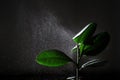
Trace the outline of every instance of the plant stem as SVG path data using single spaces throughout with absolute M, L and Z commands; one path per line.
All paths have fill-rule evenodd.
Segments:
M 76 68 L 76 80 L 79 80 L 79 70 L 80 69 Z
M 77 63 L 76 72 L 76 80 L 79 80 L 79 54 L 80 56 L 79 44 L 77 44 L 77 52 L 76 59 Z

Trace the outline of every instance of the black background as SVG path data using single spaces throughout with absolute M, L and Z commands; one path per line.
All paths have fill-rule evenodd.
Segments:
M 74 67 L 71 63 L 65 66 L 58 68 L 50 68 L 46 67 L 36 64 L 34 60 L 36 55 L 41 51 L 47 49 L 54 48 L 62 50 L 69 56 L 73 59 L 74 56 L 70 54 L 70 49 L 75 45 L 72 41 L 71 38 L 85 26 L 90 22 L 94 22 L 98 24 L 97 30 L 96 33 L 100 32 L 105 31 L 109 32 L 111 36 L 111 40 L 108 46 L 103 53 L 99 55 L 94 57 L 95 58 L 103 58 L 108 60 L 109 62 L 106 66 L 98 68 L 92 69 L 93 68 L 82 70 L 83 80 L 86 75 L 88 80 L 93 79 L 100 79 L 105 77 L 107 79 L 111 78 L 118 77 L 118 76 L 120 72 L 120 67 L 119 60 L 120 62 L 119 37 L 119 20 L 120 16 L 119 7 L 119 0 L 113 0 L 109 1 L 101 0 L 28 0 L 13 0 L 11 1 L 0 1 L 0 56 L 0 74 L 3 78 L 7 79 L 4 76 L 15 79 L 29 79 L 27 78 L 34 79 L 43 79 L 45 75 L 46 76 L 50 79 L 55 78 L 65 77 L 74 75 Z

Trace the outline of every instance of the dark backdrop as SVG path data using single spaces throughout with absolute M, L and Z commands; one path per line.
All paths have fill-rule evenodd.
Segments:
M 92 1 L 86 0 L 53 0 L 14 0 L 10 1 L 0 1 L 0 49 L 1 47 L 0 54 L 0 74 L 3 76 L 18 76 L 23 75 L 21 76 L 29 75 L 33 76 L 37 75 L 40 77 L 42 77 L 46 75 L 66 76 L 70 76 L 74 75 L 74 67 L 72 63 L 70 63 L 62 67 L 58 68 L 50 68 L 39 65 L 35 63 L 35 57 L 40 51 L 53 48 L 61 50 L 65 52 L 69 56 L 74 59 L 74 55 L 70 54 L 70 49 L 75 45 L 71 39 L 71 38 L 85 26 L 90 22 L 94 22 L 98 24 L 97 30 L 96 33 L 100 32 L 105 31 L 109 32 L 111 36 L 111 40 L 107 48 L 100 55 L 93 57 L 96 58 L 103 58 L 108 60 L 109 62 L 106 66 L 98 68 L 94 68 L 86 69 L 81 73 L 88 76 L 90 75 L 92 76 L 101 74 L 103 77 L 103 75 L 107 76 L 119 73 L 120 69 L 120 65 L 119 62 L 120 58 L 119 41 L 119 17 L 120 19 L 119 10 L 119 0 L 103 1 L 105 0 L 90 0 Z M 90 59 L 91 59 L 91 57 L 87 59 L 84 60 L 86 61 Z

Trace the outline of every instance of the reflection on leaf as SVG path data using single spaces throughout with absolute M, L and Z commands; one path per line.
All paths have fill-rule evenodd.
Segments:
M 85 43 L 86 40 L 92 36 L 96 29 L 96 24 L 95 23 L 91 23 L 89 24 L 84 28 L 77 34 L 73 37 L 73 41 L 77 43 L 77 44 L 80 43 Z

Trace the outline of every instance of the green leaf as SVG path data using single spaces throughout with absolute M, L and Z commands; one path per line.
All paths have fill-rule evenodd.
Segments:
M 83 53 L 84 48 L 84 44 L 80 43 L 78 45 L 79 45 L 80 51 L 80 55 L 84 54 Z M 77 44 L 75 47 L 70 50 L 74 53 L 76 53 L 77 52 Z
M 92 60 L 91 60 L 83 64 L 80 69 L 83 68 L 81 69 L 88 67 L 99 67 L 104 65 L 108 62 L 104 60 L 94 59 Z
M 76 53 L 77 51 L 77 45 L 75 45 L 71 50 L 71 52 Z M 80 46 L 81 43 L 77 44 Z
M 88 38 L 92 36 L 96 29 L 96 24 L 95 23 L 91 23 L 89 24 L 82 29 L 78 34 L 73 37 L 73 41 L 77 43 L 85 43 Z
M 38 64 L 50 67 L 57 67 L 62 66 L 66 64 L 67 64 L 67 63 L 72 61 L 73 60 L 66 55 L 64 55 L 66 54 L 58 50 L 46 50 L 37 55 L 36 60 L 36 61 Z
M 92 38 L 92 42 L 90 42 L 90 44 L 88 43 L 88 45 L 85 45 L 85 47 L 84 47 L 84 53 L 85 55 L 93 56 L 101 52 L 106 48 L 110 40 L 110 37 L 109 34 L 107 32 L 102 32 L 98 34 Z M 92 44 L 91 43 L 92 43 Z
M 96 55 L 104 50 L 107 46 L 110 40 L 110 37 L 108 33 L 106 32 L 102 32 L 98 34 L 90 39 L 89 41 L 89 38 L 87 42 L 86 40 L 86 45 L 82 46 L 80 46 L 80 50 L 81 50 L 81 47 L 85 49 L 81 52 L 83 52 L 83 55 L 93 56 Z M 77 52 L 77 46 L 75 46 L 72 50 L 73 53 Z M 78 44 L 80 45 L 80 43 Z

